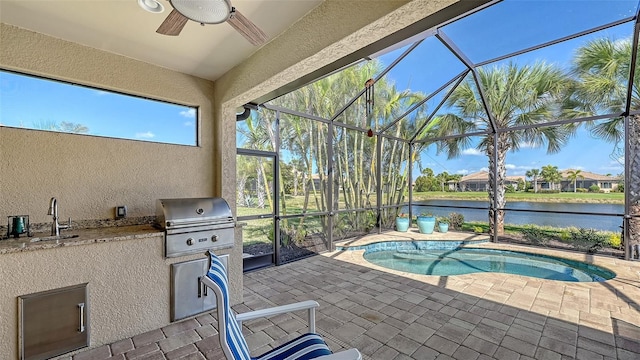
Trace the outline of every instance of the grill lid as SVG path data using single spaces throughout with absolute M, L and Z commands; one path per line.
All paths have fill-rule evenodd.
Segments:
M 210 225 L 234 222 L 230 208 L 227 202 L 222 198 L 213 197 L 215 198 L 191 198 L 161 199 L 157 200 L 157 221 L 159 226 L 164 229 L 187 226 Z

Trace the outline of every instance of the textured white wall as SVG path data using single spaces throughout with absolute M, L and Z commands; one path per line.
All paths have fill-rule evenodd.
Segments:
M 29 213 L 31 222 L 38 223 L 51 221 L 46 214 L 49 198 L 53 196 L 58 197 L 61 217 L 76 219 L 113 219 L 115 206 L 121 204 L 128 205 L 130 216 L 155 215 L 155 199 L 169 197 L 214 196 L 215 184 L 213 149 L 215 141 L 212 109 L 213 83 L 127 58 L 71 43 L 1 23 L 0 34 L 0 67 L 153 98 L 200 107 L 200 123 L 201 147 L 192 147 L 103 138 L 0 127 L 0 190 L 0 216 Z
M 189 147 L 0 127 L 0 219 L 17 214 L 29 214 L 32 222 L 51 222 L 46 214 L 50 197 L 58 197 L 61 218 L 70 217 L 75 220 L 113 218 L 113 206 L 124 204 L 128 206 L 130 216 L 155 215 L 155 202 L 157 198 L 208 196 L 220 196 L 220 173 L 216 171 L 220 153 L 213 150 L 218 144 L 213 117 L 213 82 L 205 80 L 4 24 L 0 24 L 0 67 L 72 82 L 200 107 L 200 147 Z M 163 259 L 162 242 L 158 239 L 35 251 L 18 254 L 0 254 L 0 354 L 14 354 L 10 358 L 17 358 L 17 296 L 89 281 L 92 304 L 92 347 L 168 325 L 169 321 L 169 261 Z M 241 231 L 236 231 L 236 247 L 231 250 L 230 269 L 230 288 L 234 303 L 242 301 Z M 227 192 L 227 200 L 234 202 L 235 192 Z
M 18 317 L 17 311 L 18 296 L 88 282 L 91 324 L 91 346 L 97 346 L 164 326 L 169 323 L 169 262 L 163 258 L 163 239 L 159 237 L 68 247 L 0 255 L 0 340 L 0 359 L 14 359 L 18 357 L 17 341 Z

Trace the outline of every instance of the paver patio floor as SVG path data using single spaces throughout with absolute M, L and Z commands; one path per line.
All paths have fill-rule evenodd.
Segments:
M 362 251 L 337 251 L 250 273 L 244 275 L 244 303 L 234 307 L 240 312 L 311 299 L 318 301 L 317 328 L 334 351 L 352 347 L 358 348 L 366 359 L 581 359 L 640 359 L 640 262 L 626 261 L 605 257 L 501 244 L 486 244 L 485 246 L 551 254 L 586 261 L 612 269 L 618 274 L 617 278 L 601 283 L 570 283 L 513 275 L 489 273 L 444 277 L 409 274 L 377 267 L 366 262 L 362 257 Z M 101 359 L 224 359 L 219 347 L 213 314 L 205 314 L 196 318 L 172 324 L 163 328 L 74 356 L 74 360 Z M 306 313 L 295 313 L 245 323 L 244 333 L 253 354 L 259 354 L 306 331 Z M 396 233 L 383 235 L 385 239 L 408 236 Z

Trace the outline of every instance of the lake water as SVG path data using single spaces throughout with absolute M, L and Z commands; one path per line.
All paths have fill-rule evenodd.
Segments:
M 559 203 L 521 202 L 507 202 L 506 209 L 554 211 L 585 212 L 608 214 L 621 214 L 617 216 L 588 215 L 576 214 L 564 214 L 540 213 L 524 211 L 506 211 L 505 223 L 518 225 L 529 224 L 543 225 L 557 227 L 566 227 L 573 226 L 581 228 L 592 228 L 611 231 L 619 231 L 622 224 L 622 215 L 624 211 L 624 204 Z M 488 222 L 488 202 L 480 201 L 454 200 L 427 200 L 418 202 L 413 205 L 412 210 L 414 216 L 424 212 L 430 212 L 437 216 L 447 216 L 452 212 L 461 213 L 466 221 L 475 221 Z M 484 209 L 444 208 L 440 206 L 484 207 Z M 409 208 L 405 207 L 403 211 L 407 212 Z

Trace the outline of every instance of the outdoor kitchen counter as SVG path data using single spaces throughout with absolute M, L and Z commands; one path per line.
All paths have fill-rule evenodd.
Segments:
M 22 237 L 17 239 L 11 238 L 0 240 L 0 255 L 5 254 L 73 246 L 118 241 L 149 238 L 162 237 L 164 232 L 149 225 L 136 225 L 134 226 L 108 227 L 88 229 L 78 229 L 62 230 L 60 237 L 56 238 L 49 236 L 49 233 L 35 233 L 33 237 Z M 68 237 L 72 235 L 77 235 L 77 237 Z

